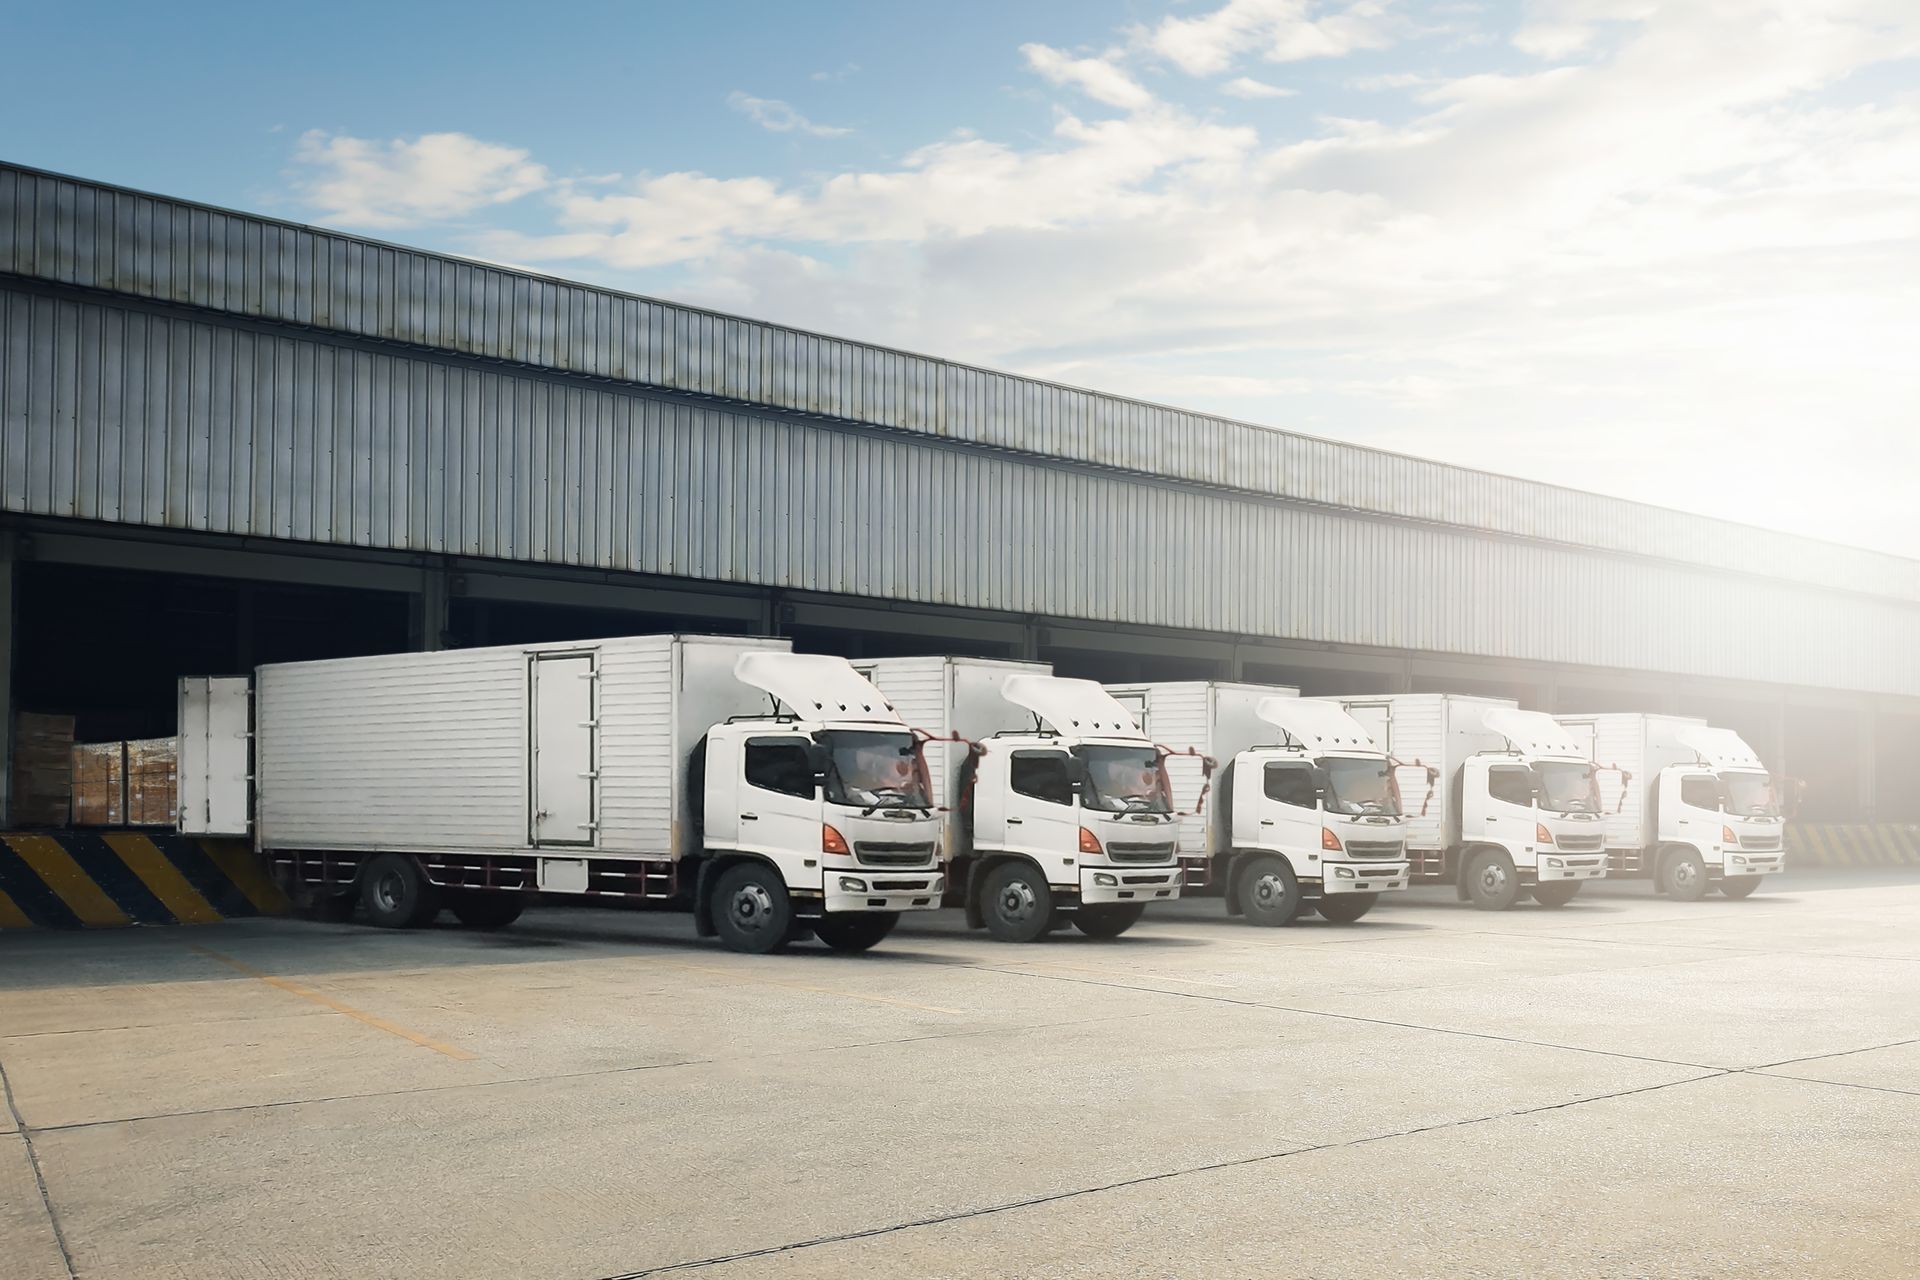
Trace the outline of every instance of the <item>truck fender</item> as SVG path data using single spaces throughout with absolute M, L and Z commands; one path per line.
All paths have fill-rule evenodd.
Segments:
M 964 908 L 966 924 L 971 929 L 985 928 L 984 918 L 979 901 L 980 885 L 985 875 L 998 860 L 980 859 L 976 858 L 968 865 L 964 897 Z
M 704 938 L 714 937 L 717 933 L 712 920 L 710 893 L 713 883 L 720 869 L 714 859 L 702 858 L 698 868 L 692 906 L 696 936 Z
M 1229 916 L 1239 916 L 1245 913 L 1239 894 L 1240 873 L 1249 855 L 1249 851 L 1239 850 L 1223 856 L 1220 860 L 1223 865 L 1224 875 L 1222 890 L 1224 909 Z

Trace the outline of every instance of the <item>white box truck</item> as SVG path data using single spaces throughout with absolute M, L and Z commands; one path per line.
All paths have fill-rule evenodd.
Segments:
M 1261 926 L 1283 925 L 1314 909 L 1329 921 L 1348 924 L 1366 915 L 1383 891 L 1403 890 L 1411 883 L 1405 845 L 1405 826 L 1388 757 L 1342 707 L 1301 699 L 1292 687 L 1213 681 L 1182 681 L 1106 686 L 1150 736 L 1165 746 L 1194 748 L 1201 756 L 1171 755 L 1166 760 L 1176 810 L 1186 890 L 1223 896 L 1227 911 Z M 1208 784 L 1207 760 L 1212 761 L 1211 803 L 1200 803 Z
M 1640 713 L 1599 713 L 1556 717 L 1596 766 L 1600 780 L 1610 875 L 1652 878 L 1656 891 L 1684 901 L 1696 901 L 1715 885 L 1728 898 L 1743 899 L 1757 890 L 1764 876 L 1785 870 L 1784 819 L 1774 782 L 1757 755 L 1738 734 L 1694 718 Z
M 1137 922 L 1146 904 L 1179 897 L 1181 874 L 1176 858 L 1175 816 L 1160 751 L 1098 683 L 1053 676 L 1046 664 L 949 657 L 876 659 L 858 665 L 910 725 L 946 742 L 929 742 L 926 752 L 935 793 L 950 812 L 942 840 L 951 902 L 965 907 L 968 923 L 1003 941 L 1033 941 L 1067 921 L 1091 937 L 1116 937 Z
M 1460 898 L 1484 910 L 1507 910 L 1526 893 L 1545 906 L 1560 907 L 1573 899 L 1582 884 L 1606 876 L 1604 834 L 1594 767 L 1585 752 L 1553 718 L 1502 699 L 1435 693 L 1334 698 L 1395 761 L 1406 803 L 1408 852 L 1417 879 L 1455 885 Z
M 862 950 L 884 938 L 902 911 L 937 909 L 944 885 L 936 851 L 940 828 L 915 739 L 878 691 L 841 658 L 792 654 L 785 640 L 665 635 L 265 665 L 253 677 L 253 791 L 200 802 L 193 812 L 251 815 L 236 822 L 289 886 L 324 910 L 350 911 L 356 899 L 376 925 L 422 926 L 444 906 L 475 928 L 509 924 L 534 893 L 587 902 L 692 910 L 698 931 L 740 951 L 768 952 L 810 931 L 833 949 Z M 202 725 L 232 726 L 230 681 L 182 682 L 183 735 Z M 244 770 L 199 770 L 204 786 L 246 788 Z M 228 758 L 228 743 L 189 750 L 189 760 Z M 196 690 L 215 700 L 215 715 L 194 713 Z

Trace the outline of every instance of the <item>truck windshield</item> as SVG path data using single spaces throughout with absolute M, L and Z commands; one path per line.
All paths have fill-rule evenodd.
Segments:
M 1086 766 L 1088 786 L 1082 801 L 1087 807 L 1108 812 L 1171 812 L 1170 798 L 1158 754 L 1154 749 L 1107 746 L 1083 746 L 1075 748 L 1075 754 Z
M 1323 757 L 1317 762 L 1327 778 L 1326 810 L 1330 812 L 1353 815 L 1364 814 L 1398 815 L 1401 811 L 1398 795 L 1387 760 Z
M 840 730 L 825 730 L 816 737 L 828 750 L 827 800 L 831 803 L 850 806 L 928 808 L 931 804 L 912 735 L 904 732 Z
M 1721 773 L 1720 777 L 1727 793 L 1726 810 L 1735 815 L 1776 817 L 1780 815 L 1781 809 L 1771 776 L 1765 773 L 1741 771 Z
M 1590 763 L 1536 761 L 1533 766 L 1539 787 L 1539 808 L 1564 813 L 1596 813 L 1601 810 L 1595 771 Z

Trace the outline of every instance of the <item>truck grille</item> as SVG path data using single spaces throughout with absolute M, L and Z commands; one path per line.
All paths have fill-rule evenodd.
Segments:
M 1560 851 L 1570 853 L 1598 853 L 1603 849 L 1604 835 L 1596 834 L 1580 834 L 1578 835 L 1561 835 L 1556 838 L 1556 846 Z
M 1397 841 L 1348 840 L 1345 845 L 1345 851 L 1351 857 L 1361 859 L 1398 859 L 1404 856 L 1404 843 Z
M 1768 836 L 1741 837 L 1739 841 L 1739 847 L 1745 850 L 1779 850 L 1783 846 L 1780 837 L 1776 835 Z
M 935 847 L 933 842 L 887 842 L 855 841 L 853 847 L 856 860 L 865 865 L 894 867 L 923 866 L 932 860 Z
M 1175 843 L 1116 842 L 1106 844 L 1107 855 L 1116 863 L 1150 863 L 1171 861 L 1175 853 Z

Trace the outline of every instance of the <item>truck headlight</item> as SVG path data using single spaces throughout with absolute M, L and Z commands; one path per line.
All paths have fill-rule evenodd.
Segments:
M 1334 869 L 1337 878 L 1354 879 L 1356 874 L 1352 868 L 1345 866 L 1336 866 Z
M 1117 887 L 1119 883 L 1116 876 L 1102 872 L 1096 872 L 1093 878 L 1094 885 L 1102 887 Z
M 1732 855 L 1730 858 L 1731 863 L 1738 865 L 1746 865 L 1747 860 L 1744 856 L 1738 855 Z
M 1563 869 L 1565 864 L 1562 859 L 1556 858 L 1546 858 L 1545 865 L 1552 869 Z
M 867 881 L 855 877 L 841 876 L 838 882 L 841 891 L 855 893 L 866 893 L 868 889 Z

